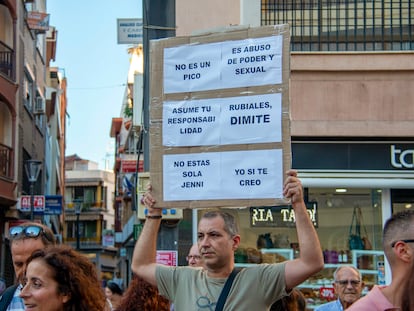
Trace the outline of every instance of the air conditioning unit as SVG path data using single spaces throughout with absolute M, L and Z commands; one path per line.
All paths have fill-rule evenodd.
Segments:
M 37 114 L 43 114 L 45 113 L 46 105 L 45 99 L 39 96 L 40 97 L 36 97 L 35 105 L 34 109 L 34 113 Z

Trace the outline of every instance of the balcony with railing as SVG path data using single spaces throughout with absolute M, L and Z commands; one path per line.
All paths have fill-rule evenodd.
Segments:
M 2 41 L 0 41 L 0 74 L 1 74 L 14 81 L 14 75 L 15 69 L 14 71 L 15 66 L 14 61 L 14 51 Z
M 340 0 L 308 0 L 304 1 L 294 0 L 261 0 L 261 25 L 283 24 L 288 23 L 291 29 L 291 51 L 298 51 L 414 51 L 414 16 L 413 12 L 414 6 L 411 0 L 356 0 L 352 1 Z
M 5 145 L 0 143 L 0 177 L 2 177 L 10 179 L 13 177 L 12 174 L 12 159 L 13 149 Z

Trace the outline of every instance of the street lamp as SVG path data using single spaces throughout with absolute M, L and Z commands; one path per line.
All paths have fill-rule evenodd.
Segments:
M 79 250 L 80 250 L 80 222 L 79 220 L 82 207 L 82 200 L 77 199 L 73 200 L 73 201 L 75 205 L 76 223 L 76 249 Z
M 25 168 L 26 174 L 30 183 L 30 199 L 31 211 L 30 218 L 33 222 L 34 218 L 34 185 L 36 182 L 38 178 L 41 169 L 42 163 L 41 161 L 37 160 L 27 160 L 25 163 Z

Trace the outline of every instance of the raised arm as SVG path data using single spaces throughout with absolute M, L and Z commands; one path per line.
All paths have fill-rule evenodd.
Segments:
M 300 252 L 300 257 L 296 259 L 286 262 L 285 273 L 286 288 L 291 289 L 303 282 L 312 275 L 322 269 L 324 264 L 322 251 L 318 237 L 307 211 L 303 196 L 303 190 L 301 182 L 297 177 L 297 172 L 293 170 L 289 170 L 287 173 L 288 176 L 285 183 L 284 190 L 285 197 L 291 199 L 292 208 L 294 209 L 295 215 L 296 227 Z
M 157 264 L 156 263 L 156 248 L 158 232 L 161 221 L 161 217 L 156 217 L 162 215 L 162 210 L 157 208 L 152 208 L 155 202 L 150 191 L 143 196 L 142 201 L 148 209 L 147 219 L 146 220 L 142 231 L 134 249 L 131 267 L 132 271 L 151 284 L 156 286 L 156 281 L 155 272 Z

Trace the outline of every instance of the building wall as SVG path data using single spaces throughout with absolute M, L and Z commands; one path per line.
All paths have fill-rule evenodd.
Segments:
M 414 130 L 414 107 L 411 103 L 414 93 L 414 52 L 394 52 L 310 53 L 291 53 L 291 83 L 290 87 L 291 127 L 291 136 L 318 137 L 332 136 L 343 137 L 347 136 L 366 137 L 412 137 Z M 260 0 L 252 1 L 221 1 L 206 2 L 186 0 L 176 0 L 177 19 L 177 35 L 190 35 L 195 32 L 231 25 L 237 25 L 241 21 L 251 25 L 260 17 Z
M 194 31 L 207 30 L 214 28 L 240 24 L 240 0 L 229 0 L 225 1 L 219 0 L 204 1 L 200 0 L 176 0 L 176 35 L 178 36 L 191 35 Z
M 323 136 L 381 137 L 412 137 L 414 132 L 414 107 L 411 102 L 414 97 L 414 53 L 382 52 L 373 53 L 365 52 L 363 53 L 292 53 L 291 58 L 291 83 L 290 88 L 291 100 L 292 136 Z

